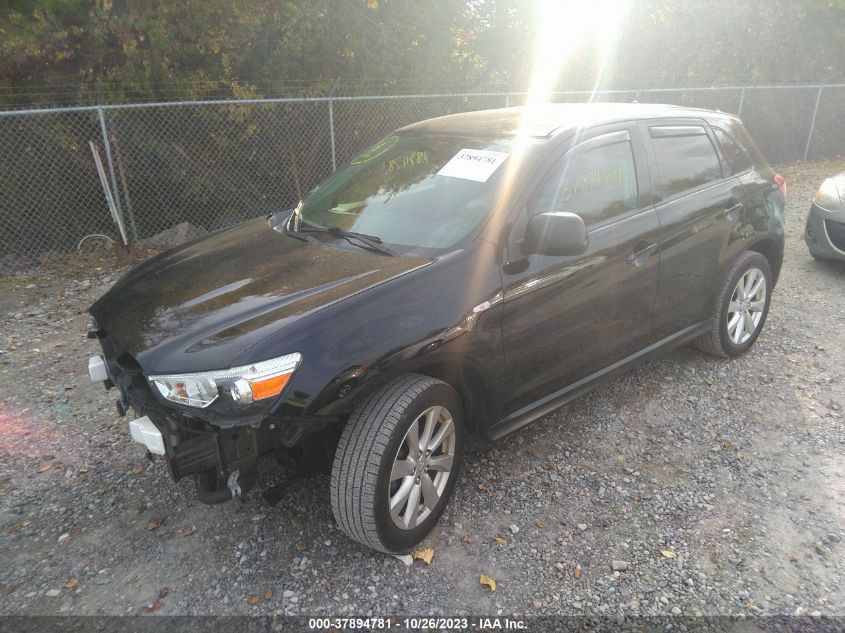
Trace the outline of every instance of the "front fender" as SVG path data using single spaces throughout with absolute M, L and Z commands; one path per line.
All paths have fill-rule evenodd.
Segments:
M 304 355 L 301 363 L 273 414 L 279 416 L 342 416 L 348 414 L 360 400 L 400 373 L 416 372 L 444 379 L 460 391 L 470 374 L 492 409 L 500 409 L 503 351 L 501 332 L 501 282 L 493 245 L 478 241 L 478 246 L 458 253 L 322 310 L 280 331 L 250 352 L 267 358 L 294 350 Z M 253 362 L 247 354 L 237 362 Z

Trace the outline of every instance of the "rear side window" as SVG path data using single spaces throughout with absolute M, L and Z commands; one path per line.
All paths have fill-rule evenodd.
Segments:
M 575 152 L 571 157 L 562 161 L 541 187 L 530 208 L 531 215 L 552 211 L 573 213 L 581 216 L 587 226 L 593 225 L 638 208 L 638 193 L 633 155 L 630 141 L 626 140 Z
M 714 132 L 723 154 L 733 174 L 741 173 L 751 168 L 752 164 L 752 159 L 748 153 L 730 134 L 718 127 L 713 127 Z
M 650 127 L 650 133 L 656 158 L 659 180 L 659 187 L 662 197 L 666 198 L 722 178 L 721 169 L 716 151 L 702 126 L 685 125 Z

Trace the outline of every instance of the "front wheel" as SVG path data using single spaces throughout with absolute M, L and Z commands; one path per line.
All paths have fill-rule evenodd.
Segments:
M 746 251 L 739 256 L 731 268 L 721 288 L 714 312 L 710 331 L 696 341 L 696 345 L 700 350 L 714 355 L 733 358 L 742 354 L 752 346 L 761 332 L 768 314 L 773 286 L 771 268 L 766 258 L 761 253 Z
M 350 537 L 369 547 L 388 553 L 402 552 L 420 542 L 433 528 L 451 496 L 459 470 L 463 444 L 463 410 L 456 392 L 443 381 L 421 375 L 409 374 L 400 377 L 375 392 L 357 406 L 346 425 L 335 453 L 331 482 L 331 501 L 333 513 L 340 528 Z

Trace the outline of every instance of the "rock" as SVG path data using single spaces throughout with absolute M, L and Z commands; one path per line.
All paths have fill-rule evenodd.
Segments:
M 509 527 L 509 529 L 513 535 L 518 533 L 520 528 L 516 525 L 515 524 L 511 524 Z
M 626 561 L 619 560 L 615 560 L 611 562 L 611 569 L 614 571 L 627 571 L 629 567 L 629 563 Z
M 146 247 L 159 247 L 168 248 L 180 245 L 184 243 L 206 234 L 207 232 L 205 228 L 200 226 L 195 226 L 187 222 L 183 222 L 151 237 L 139 241 L 137 246 Z
M 65 533 L 60 536 L 59 535 L 58 542 L 60 544 L 62 544 L 66 542 L 70 539 L 70 537 L 69 533 Z
M 676 606 L 673 606 L 671 609 L 671 613 L 674 615 L 681 615 L 682 612 L 680 608 Z
M 581 523 L 576 525 L 579 531 L 583 532 L 587 530 L 587 524 Z
M 46 592 L 46 596 L 51 597 L 56 597 L 60 595 L 61 591 L 58 589 L 51 589 Z
M 837 543 L 841 542 L 841 538 L 838 534 L 831 532 L 826 535 L 826 540 L 830 543 Z

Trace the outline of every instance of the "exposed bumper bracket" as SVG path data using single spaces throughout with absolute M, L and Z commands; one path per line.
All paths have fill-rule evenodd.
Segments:
M 241 497 L 241 489 L 237 481 L 239 476 L 239 471 L 235 470 L 230 474 L 228 479 L 227 486 L 231 494 L 233 499 Z

